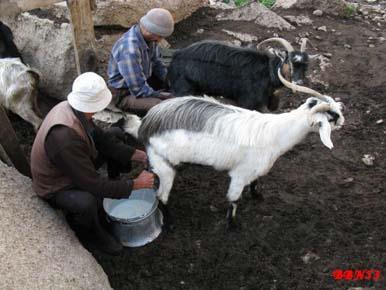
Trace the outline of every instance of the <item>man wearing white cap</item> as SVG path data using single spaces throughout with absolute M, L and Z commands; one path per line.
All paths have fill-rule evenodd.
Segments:
M 111 93 L 102 77 L 92 72 L 88 72 L 76 77 L 72 87 L 72 92 L 68 95 L 67 100 L 58 104 L 48 113 L 36 135 L 31 152 L 31 169 L 33 180 L 33 187 L 36 193 L 54 207 L 63 210 L 69 223 L 80 237 L 86 233 L 94 246 L 110 254 L 118 254 L 122 248 L 119 242 L 104 229 L 99 216 L 102 212 L 101 202 L 104 197 L 115 198 L 127 198 L 133 189 L 148 188 L 153 187 L 154 175 L 146 171 L 142 171 L 137 178 L 113 180 L 101 177 L 96 169 L 104 159 L 113 158 L 123 166 L 129 167 L 132 160 L 147 162 L 146 153 L 124 144 L 115 144 L 112 139 L 109 143 L 116 155 L 98 151 L 100 138 L 94 138 L 95 134 L 101 136 L 104 142 L 108 142 L 112 134 L 106 134 L 92 123 L 93 114 L 102 110 L 108 106 L 112 97 Z
M 154 8 L 149 11 L 140 19 L 139 23 L 131 27 L 113 46 L 108 65 L 108 84 L 113 94 L 113 102 L 122 109 L 138 113 L 144 113 L 163 100 L 171 97 L 170 93 L 164 91 L 167 87 L 165 82 L 167 72 L 166 68 L 159 59 L 159 52 L 158 41 L 171 35 L 174 29 L 174 21 L 172 16 L 168 10 L 160 8 Z

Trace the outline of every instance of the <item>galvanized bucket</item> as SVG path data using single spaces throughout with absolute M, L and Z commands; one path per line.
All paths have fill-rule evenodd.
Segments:
M 116 237 L 124 246 L 131 247 L 139 247 L 151 242 L 158 237 L 162 230 L 162 214 L 158 208 L 158 201 L 154 189 L 142 189 L 138 190 L 134 190 L 128 199 L 115 199 L 105 198 L 103 201 L 103 206 L 112 228 L 113 233 Z

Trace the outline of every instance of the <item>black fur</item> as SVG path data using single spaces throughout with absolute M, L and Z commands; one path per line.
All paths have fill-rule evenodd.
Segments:
M 304 77 L 305 71 L 307 67 L 308 57 L 305 53 L 294 52 L 284 59 L 264 51 L 257 51 L 254 49 L 231 46 L 221 42 L 211 41 L 202 41 L 180 50 L 174 54 L 168 71 L 168 78 L 172 91 L 176 96 L 197 95 L 223 96 L 236 102 L 238 106 L 249 109 L 260 109 L 265 106 L 272 110 L 277 108 L 279 102 L 272 101 L 274 105 L 270 106 L 273 92 L 283 85 L 278 78 L 277 72 L 283 63 L 293 59 L 298 60 L 292 64 L 294 69 L 292 76 L 294 81 Z M 298 57 L 294 58 L 296 54 Z
M 0 58 L 5 58 L 18 57 L 22 59 L 21 55 L 15 44 L 13 40 L 13 36 L 12 32 L 9 27 L 0 21 Z
M 316 99 L 314 100 L 313 100 L 310 102 L 309 102 L 308 106 L 310 109 L 315 106 L 318 102 Z

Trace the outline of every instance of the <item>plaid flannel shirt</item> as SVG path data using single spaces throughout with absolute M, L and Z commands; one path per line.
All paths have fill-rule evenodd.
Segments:
M 108 65 L 108 85 L 117 89 L 124 88 L 128 88 L 131 94 L 137 97 L 157 96 L 160 93 L 149 86 L 147 79 L 153 74 L 163 81 L 166 77 L 166 69 L 159 59 L 159 49 L 157 43 L 154 42 L 146 43 L 140 31 L 139 25 L 137 24 L 127 31 L 113 46 Z

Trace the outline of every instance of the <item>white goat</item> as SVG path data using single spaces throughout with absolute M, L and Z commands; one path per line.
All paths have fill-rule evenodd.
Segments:
M 36 132 L 43 120 L 38 116 L 40 114 L 37 108 L 37 87 L 39 80 L 39 73 L 27 66 L 18 58 L 4 58 L 0 60 L 0 105 L 3 105 L 7 109 L 18 115 L 26 121 L 32 124 Z
M 175 175 L 175 166 L 182 162 L 199 164 L 211 166 L 218 170 L 227 170 L 231 180 L 227 194 L 227 198 L 230 204 L 228 211 L 228 225 L 231 226 L 236 214 L 237 202 L 241 195 L 244 187 L 267 173 L 278 158 L 298 143 L 310 132 L 319 132 L 322 143 L 331 149 L 333 145 L 330 136 L 331 130 L 343 126 L 342 104 L 335 102 L 332 98 L 318 94 L 318 98 L 310 98 L 298 108 L 288 113 L 276 114 L 265 114 L 219 103 L 214 100 L 191 97 L 174 98 L 163 102 L 151 109 L 143 119 L 138 131 L 139 139 L 146 144 L 148 156 L 152 169 L 159 176 L 160 182 L 157 194 L 165 211 Z M 296 85 L 296 89 L 304 88 Z

